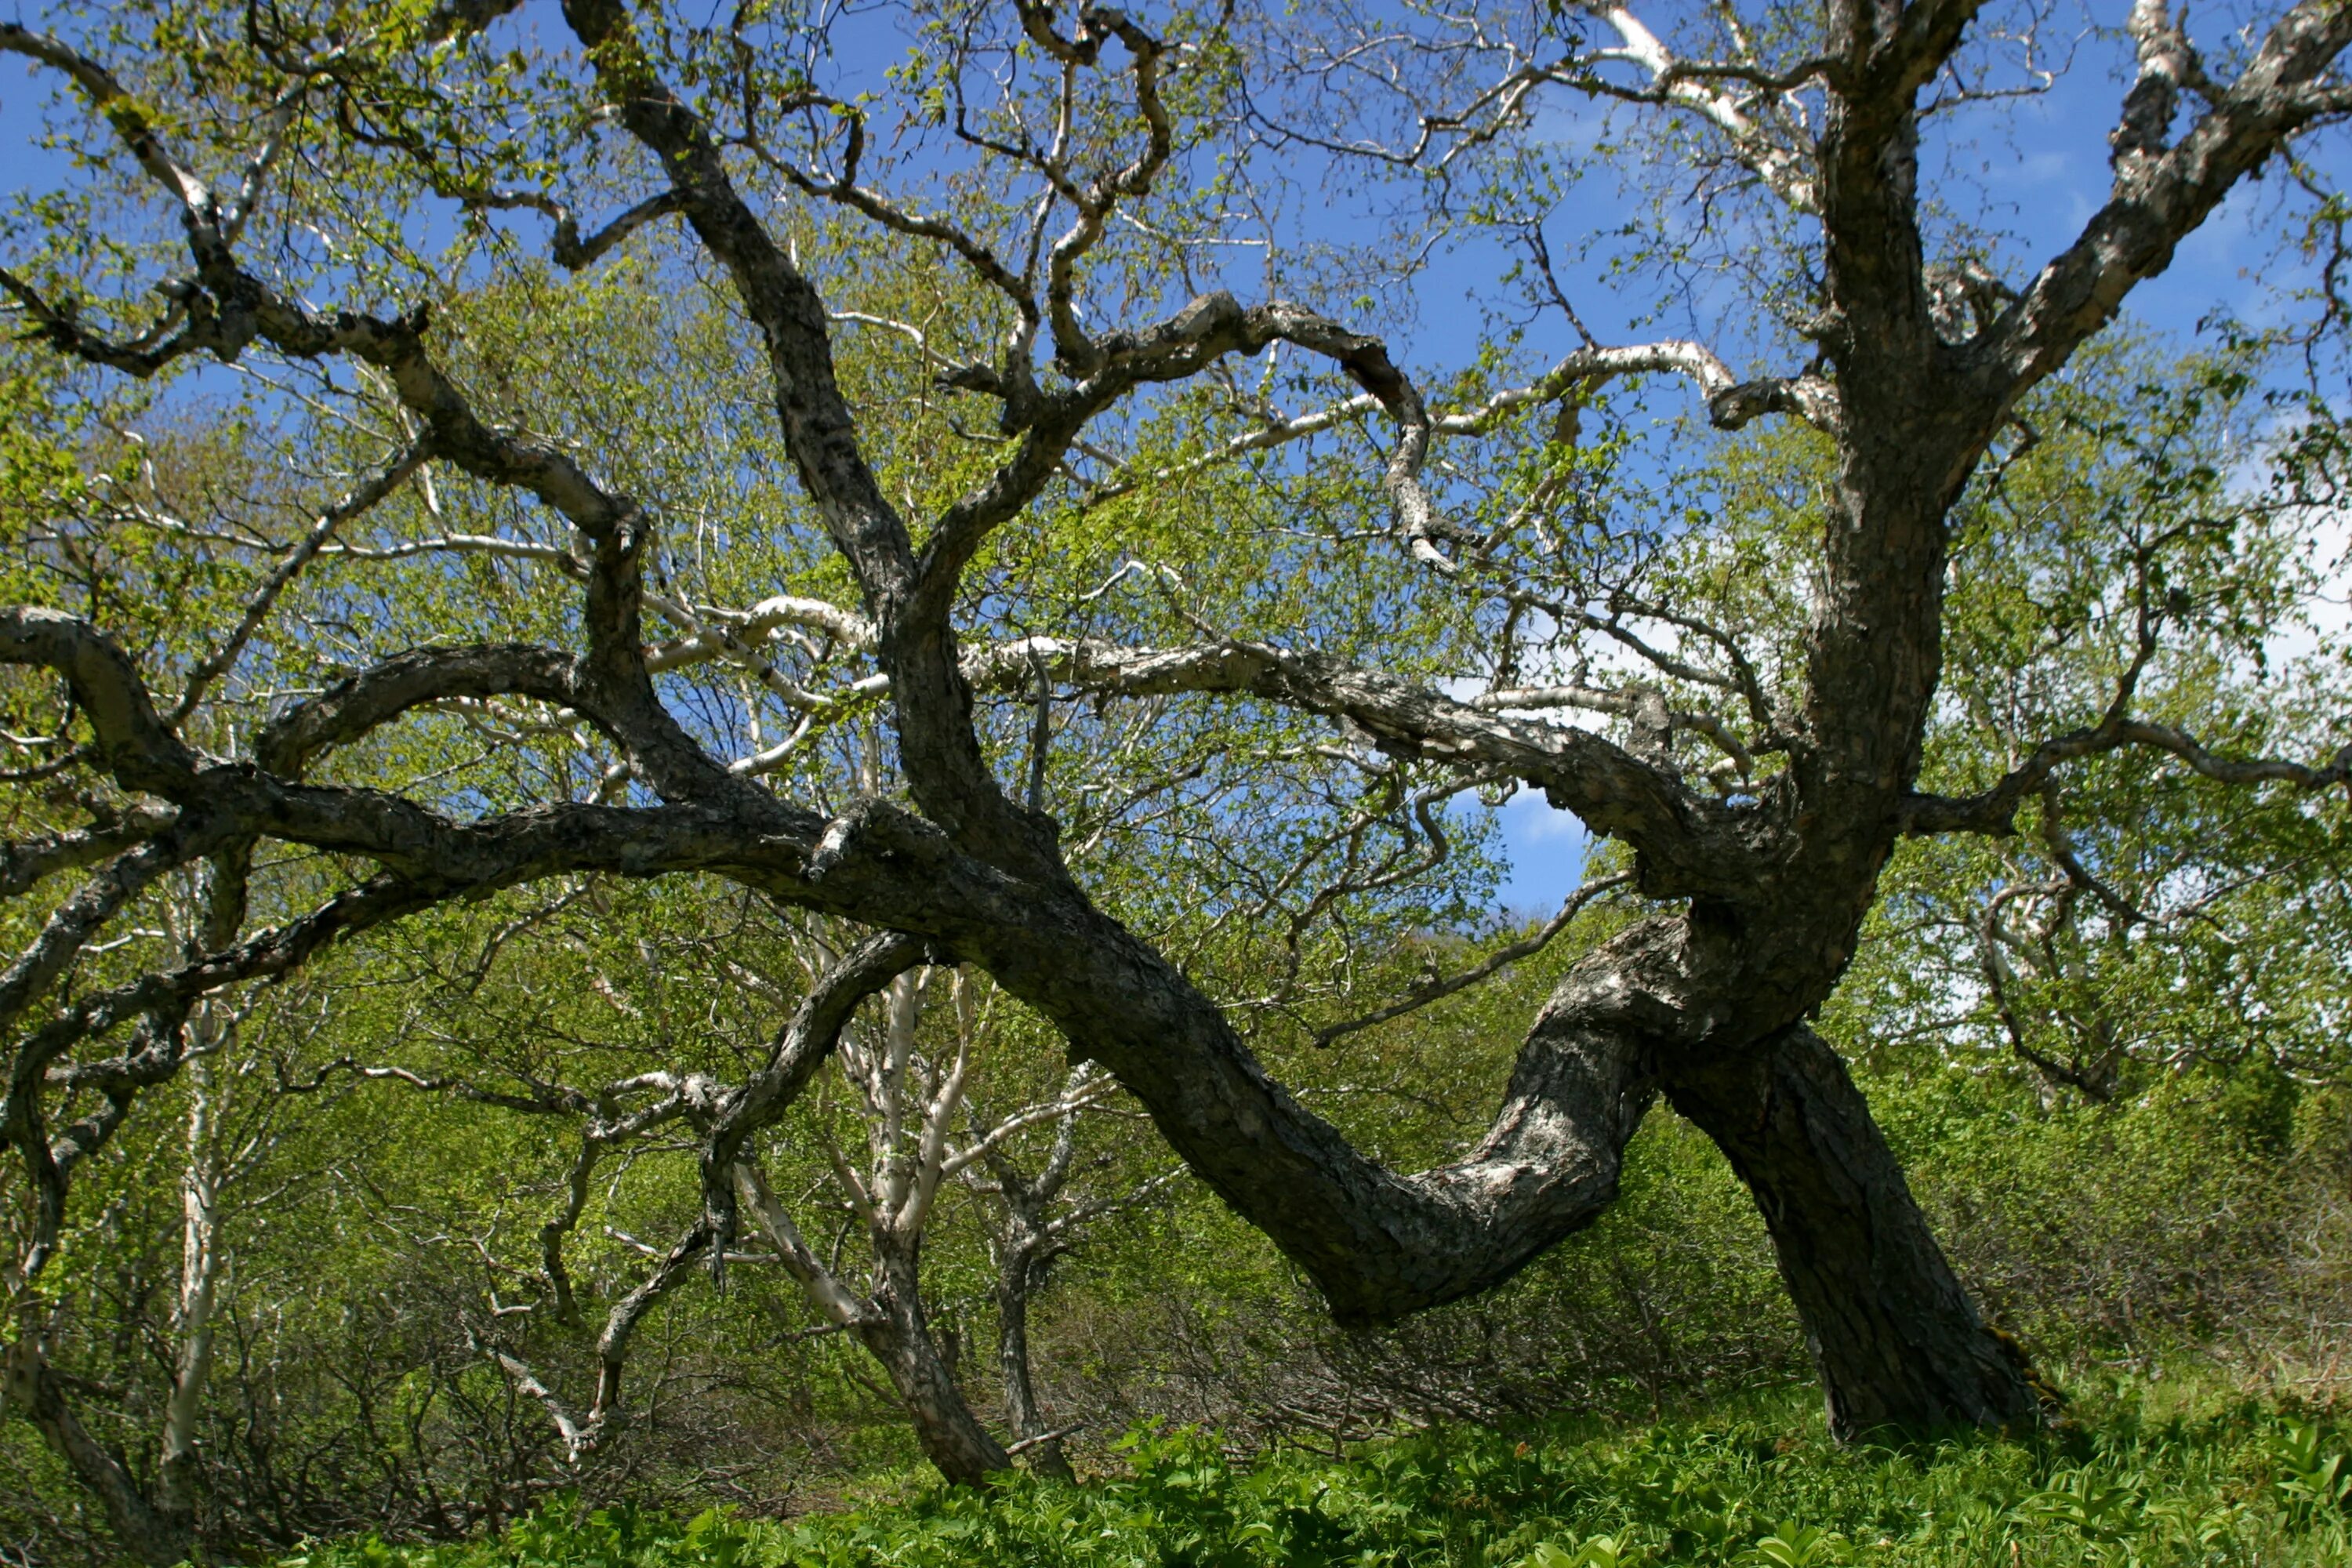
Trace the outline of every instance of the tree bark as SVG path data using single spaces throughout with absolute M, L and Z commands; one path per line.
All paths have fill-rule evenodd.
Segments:
M 881 1283 L 873 1299 L 880 1312 L 856 1324 L 853 1331 L 885 1369 L 908 1414 L 925 1456 L 952 1485 L 979 1485 L 992 1474 L 1013 1469 L 1013 1458 L 976 1419 L 939 1352 L 921 1303 L 917 1256 L 911 1247 L 887 1248 L 880 1258 Z
M 148 1568 L 173 1568 L 187 1560 L 194 1544 L 192 1518 L 161 1510 L 151 1501 L 129 1469 L 82 1426 L 68 1405 L 57 1373 L 47 1364 L 37 1330 L 26 1324 L 17 1343 L 0 1352 L 0 1389 L 5 1392 L 5 1405 L 21 1411 L 100 1502 L 111 1531 L 127 1552 Z
M 1269 1077 L 1223 1013 L 1173 964 L 1075 896 L 1036 899 L 1021 921 L 954 928 L 941 934 L 1063 1031 L 1075 1054 L 1102 1064 L 1133 1094 L 1193 1173 L 1311 1275 L 1339 1321 L 1351 1326 L 1384 1323 L 1502 1282 L 1558 1240 L 1595 1219 L 1614 1199 L 1623 1151 L 1654 1097 L 1654 1030 L 1675 1028 L 1687 1011 L 1660 996 L 1685 990 L 1686 948 L 1671 921 L 1645 921 L 1563 980 L 1528 1035 L 1489 1135 L 1457 1163 L 1403 1175 L 1367 1157 Z
M 214 1146 L 218 1109 L 209 1060 L 200 1056 L 189 1064 L 190 1104 L 186 1138 L 187 1163 L 183 1180 L 183 1254 L 179 1297 L 173 1325 L 176 1346 L 173 1378 L 166 1407 L 155 1489 L 158 1512 L 179 1524 L 193 1521 L 198 1455 L 196 1439 L 214 1349 L 215 1311 L 222 1260 L 219 1227 L 220 1173 Z M 222 1026 L 215 1005 L 207 1003 L 190 1022 L 191 1036 L 208 1049 L 215 1045 Z
M 1066 1481 L 1074 1477 L 1058 1436 L 1052 1436 L 1034 1393 L 1028 1338 L 1028 1309 L 1038 1266 L 1034 1251 L 1024 1246 L 1009 1249 L 1000 1267 L 995 1291 L 999 1314 L 999 1362 L 1008 1420 L 1016 1440 L 1024 1445 L 1031 1470 Z
M 1811 1028 L 1799 1023 L 1748 1050 L 1702 1058 L 1666 1078 L 1669 1102 L 1713 1138 L 1753 1194 L 1771 1235 L 1780 1272 L 1797 1308 L 1822 1384 L 1832 1434 L 1843 1441 L 1885 1429 L 1925 1431 L 1958 1426 L 2011 1426 L 2041 1419 L 2041 1399 L 2022 1358 L 1985 1325 L 1931 1233 L 1896 1162 L 1839 1056 Z

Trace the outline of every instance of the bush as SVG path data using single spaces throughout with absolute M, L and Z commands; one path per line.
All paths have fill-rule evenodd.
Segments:
M 1198 1431 L 1139 1431 L 1120 1444 L 1122 1466 L 1082 1486 L 1017 1477 L 982 1491 L 914 1488 L 834 1514 L 769 1523 L 712 1511 L 683 1523 L 625 1509 L 548 1510 L 485 1542 L 403 1550 L 376 1541 L 315 1550 L 280 1568 L 1196 1568 L 1367 1563 L 1457 1568 L 1616 1568 L 1631 1565 L 1897 1565 L 2242 1564 L 2281 1568 L 2347 1560 L 2346 1436 L 2339 1430 L 2245 1405 L 2198 1416 L 2158 1416 L 2146 1399 L 2108 1408 L 2097 1426 L 2021 1443 L 1973 1436 L 1918 1447 L 1837 1449 L 1794 1396 L 1775 1396 L 1728 1420 L 1625 1428 L 1571 1419 L 1503 1430 L 1450 1426 L 1367 1444 L 1339 1460 L 1282 1448 L 1245 1464 Z

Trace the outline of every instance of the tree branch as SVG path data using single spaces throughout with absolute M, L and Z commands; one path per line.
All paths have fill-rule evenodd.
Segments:
M 973 652 L 971 671 L 975 683 L 1018 688 L 1039 673 L 1095 695 L 1132 697 L 1175 693 L 1240 693 L 1349 721 L 1386 752 L 1518 778 L 1600 832 L 1624 839 L 1643 859 L 1643 890 L 1654 898 L 1711 892 L 1727 896 L 1751 886 L 1754 873 L 1730 810 L 1691 792 L 1680 780 L 1591 731 L 1497 715 L 1385 674 L 1343 666 L 1320 655 L 1238 640 L 1168 649 L 1129 648 L 1096 641 L 1037 637 Z
M 706 1207 L 717 1243 L 712 1258 L 718 1268 L 737 1230 L 736 1190 L 743 1152 L 753 1137 L 776 1122 L 797 1099 L 811 1077 L 837 1047 L 841 1033 L 859 1005 L 898 976 L 930 958 L 927 943 L 903 933 L 884 931 L 866 938 L 835 961 L 814 984 L 771 1049 L 762 1069 L 728 1096 L 707 1134 L 699 1158 Z
M 2168 266 L 2177 245 L 2218 206 L 2230 189 L 2320 116 L 2345 109 L 2321 84 L 2352 38 L 2352 10 L 2332 0 L 2300 0 L 2271 27 L 2258 51 L 2232 82 L 2209 93 L 2206 110 L 2175 144 L 2161 144 L 2189 63 L 2158 5 L 2136 5 L 2133 27 L 2140 37 L 2141 71 L 2125 103 L 2115 141 L 2115 178 L 2109 199 L 2068 248 L 2048 263 L 2019 300 L 1971 345 L 1969 374 L 1987 405 L 2004 410 L 2029 387 L 2063 363 L 2075 347 L 2111 321 L 2132 288 Z
M 1534 933 L 1501 947 L 1476 964 L 1450 977 L 1435 978 L 1415 989 L 1411 995 L 1365 1015 L 1316 1030 L 1315 1044 L 1326 1047 L 1345 1036 L 1379 1026 L 1468 989 L 1515 963 L 1541 952 L 1593 900 L 1608 891 L 1633 881 L 1631 873 L 1622 873 L 1583 885 L 1571 893 L 1557 913 Z
M 2216 755 L 2190 735 L 2172 727 L 2112 715 L 2096 726 L 2042 741 L 2024 761 L 1990 788 L 1974 795 L 1953 797 L 1916 793 L 1906 797 L 1902 807 L 1902 831 L 1916 836 L 1965 831 L 2003 837 L 2014 832 L 2014 813 L 2023 802 L 2038 794 L 2057 767 L 2070 761 L 2137 745 L 2171 755 L 2200 776 L 2237 786 L 2279 782 L 2307 792 L 2352 782 L 2352 744 L 2341 748 L 2325 763 L 2308 764 L 2278 758 L 2231 759 Z

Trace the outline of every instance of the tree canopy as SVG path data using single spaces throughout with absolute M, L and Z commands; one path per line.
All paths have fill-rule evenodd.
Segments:
M 1626 1146 L 1658 1098 L 1717 1144 L 1756 1198 L 1842 1436 L 1889 1426 L 2036 1422 L 2044 1390 L 1954 1274 L 1832 1037 L 1962 1011 L 1975 1039 L 2095 1100 L 2200 1047 L 2168 999 L 2263 994 L 2263 967 L 2338 963 L 2336 789 L 2352 780 L 2333 668 L 2305 648 L 2331 570 L 2308 538 L 2333 503 L 2338 203 L 2325 184 L 2352 10 L 2331 0 L 2247 6 L 2208 33 L 2155 0 L 2061 45 L 2055 7 L 1949 1 L 1242 9 L 1002 5 L 247 4 L 138 0 L 0 26 L 52 99 L 42 184 L 18 194 L 0 279 L 19 338 L 5 380 L 7 921 L 8 1393 L 150 1562 L 185 1547 L 184 1433 L 144 1479 L 89 1435 L 45 1346 L 45 1297 L 91 1162 L 166 1085 L 203 1099 L 232 1060 L 273 1100 L 370 1081 L 581 1121 L 575 1195 L 604 1151 L 663 1129 L 697 1177 L 602 1327 L 592 1407 L 569 1407 L 510 1350 L 479 1347 L 588 1448 L 615 1409 L 632 1333 L 679 1284 L 760 1245 L 941 1417 L 926 1448 L 952 1475 L 1007 1459 L 938 1387 L 913 1268 L 929 1204 L 950 1177 L 1003 1205 L 1004 1277 L 1024 1289 L 1090 1107 L 1117 1088 L 1186 1168 L 1305 1271 L 1340 1321 L 1379 1323 L 1496 1287 L 1612 1203 Z M 1573 929 L 1571 961 L 1521 1018 L 1487 1130 L 1460 1148 L 1312 1100 L 1318 1049 L 1414 1018 Z M 2188 360 L 2113 329 L 2127 300 L 2264 170 L 2283 172 L 2281 303 Z M 1999 118 L 2111 59 L 2106 199 L 2047 255 L 2003 229 Z M 877 1290 L 854 1300 L 762 1174 L 779 1128 L 838 1050 L 873 1160 L 827 1166 L 877 1250 Z M 1483 929 L 1498 851 L 1490 807 L 1530 792 L 1601 840 L 1587 880 L 1529 931 Z M 433 1052 L 435 1014 L 489 1000 L 535 1017 L 490 1080 Z M 2279 1063 L 2324 1056 L 2336 1015 L 2265 1017 Z M 1075 1205 L 1136 1202 L 1165 1172 L 1129 1151 Z M 523 935 L 551 951 L 521 1002 L 480 987 Z M 549 1227 L 543 1284 L 560 1314 L 576 1194 Z M 1055 1042 L 1075 1075 L 990 1058 L 999 1037 Z M 1935 963 L 1898 961 L 1918 931 L 1961 932 Z

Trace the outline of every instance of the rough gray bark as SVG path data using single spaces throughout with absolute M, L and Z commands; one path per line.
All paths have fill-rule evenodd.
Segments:
M 856 1323 L 851 1331 L 885 1368 L 911 1420 L 925 1456 L 951 1484 L 977 1485 L 992 1473 L 1010 1469 L 1013 1462 L 1004 1447 L 978 1422 L 939 1350 L 920 1300 L 918 1244 L 881 1250 L 878 1284 L 870 1297 L 880 1310 Z
M 1038 641 L 1006 657 L 961 647 L 954 616 L 975 553 L 1052 485 L 1091 421 L 1132 396 L 1277 344 L 1352 380 L 1363 397 L 1236 444 L 1244 450 L 1375 412 L 1395 433 L 1380 479 L 1406 556 L 1450 578 L 1462 550 L 1421 477 L 1435 440 L 1475 435 L 1486 412 L 1434 413 L 1378 339 L 1288 303 L 1206 294 L 1155 322 L 1082 323 L 1076 280 L 1120 204 L 1146 195 L 1177 144 L 1160 89 L 1167 51 L 1120 12 L 1023 5 L 1024 34 L 1076 79 L 1108 81 L 1129 96 L 1139 152 L 1048 191 L 1071 226 L 1021 270 L 944 219 L 908 215 L 844 171 L 793 177 L 798 190 L 967 263 L 1018 321 L 995 362 L 944 369 L 946 387 L 992 403 L 1006 443 L 1000 465 L 919 531 L 878 481 L 834 363 L 825 300 L 738 186 L 733 158 L 752 128 L 717 125 L 666 79 L 660 48 L 620 0 L 568 0 L 562 11 L 615 125 L 648 154 L 657 187 L 589 240 L 552 198 L 446 190 L 431 156 L 416 158 L 419 189 L 488 207 L 534 206 L 557 217 L 557 259 L 584 268 L 631 230 L 676 216 L 735 292 L 768 361 L 775 416 L 808 499 L 856 581 L 861 608 L 786 609 L 870 648 L 914 810 L 873 798 L 832 814 L 793 803 L 709 751 L 663 706 L 655 674 L 716 653 L 701 634 L 648 651 L 644 564 L 656 519 L 566 445 L 483 419 L 436 361 L 426 315 L 314 310 L 238 256 L 241 234 L 304 93 L 343 90 L 333 70 L 289 92 L 236 182 L 206 183 L 99 59 L 23 26 L 0 25 L 0 47 L 57 72 L 104 120 L 185 233 L 189 266 L 151 332 L 117 342 L 10 273 L 0 279 L 36 336 L 63 356 L 142 376 L 192 354 L 357 361 L 380 373 L 419 434 L 330 514 L 342 517 L 430 461 L 537 499 L 579 538 L 581 647 L 437 647 L 398 653 L 278 713 L 235 763 L 202 754 L 100 627 L 40 606 L 0 611 L 0 662 L 47 670 L 70 691 L 89 742 L 58 764 L 132 798 L 121 813 L 5 848 L 0 889 L 91 868 L 0 978 L 0 1023 L 11 1043 L 0 1133 L 28 1172 L 37 1220 L 16 1279 L 31 1280 L 54 1251 L 75 1163 L 102 1144 L 142 1089 L 176 1072 L 187 1011 L 226 985 L 286 972 L 330 942 L 435 903 L 553 874 L 721 874 L 784 901 L 898 933 L 878 973 L 919 943 L 986 970 L 1131 1089 L 1190 1165 L 1312 1274 L 1343 1319 L 1373 1321 L 1495 1284 L 1609 1203 L 1624 1144 L 1659 1086 L 1724 1145 L 1765 1206 L 1841 1428 L 2021 1418 L 2032 1391 L 1972 1315 L 1850 1083 L 1802 1022 L 1837 984 L 1900 834 L 2005 830 L 2017 804 L 2072 757 L 2153 745 L 2216 779 L 2342 783 L 2352 752 L 2318 763 L 2231 760 L 2125 712 L 2029 749 L 2014 773 L 1972 799 L 1935 799 L 1915 788 L 1938 670 L 1948 511 L 2020 398 L 2067 361 L 2243 177 L 2306 128 L 2352 109 L 2336 64 L 2352 37 L 2352 7 L 2322 0 L 2284 5 L 2233 80 L 2210 81 L 2159 5 L 2134 8 L 2140 77 L 2124 100 L 2110 202 L 2021 289 L 1930 267 L 1919 226 L 1919 102 L 1976 20 L 1974 0 L 1828 0 L 1818 52 L 1794 67 L 1682 65 L 1622 7 L 1584 7 L 1620 35 L 1636 85 L 1581 59 L 1519 72 L 1478 102 L 1507 107 L 1549 83 L 1691 117 L 1777 197 L 1820 226 L 1813 367 L 1739 386 L 1703 347 L 1582 348 L 1508 405 L 1565 397 L 1635 369 L 1685 374 L 1723 428 L 1784 414 L 1827 432 L 1838 453 L 1801 675 L 1772 692 L 1735 647 L 1720 681 L 1748 732 L 1640 703 L 1633 743 L 1506 714 L 1541 701 L 1460 700 L 1390 674 L 1244 640 L 1158 651 Z M 1456 1165 L 1405 1176 L 1369 1162 L 1268 1078 L 1226 1017 L 1164 956 L 1093 906 L 1063 863 L 1053 822 L 999 786 L 974 724 L 973 685 L 1042 666 L 1079 691 L 1240 693 L 1338 720 L 1386 752 L 1530 785 L 1632 849 L 1641 891 L 1672 906 L 1579 963 L 1532 1025 L 1492 1132 Z M 603 735 L 659 805 L 565 803 L 467 821 L 392 794 L 308 781 L 313 761 L 432 703 L 507 696 L 560 706 Z M 264 837 L 366 864 L 372 878 L 277 928 L 219 939 L 136 981 L 58 997 L 85 949 L 161 876 Z M 708 1121 L 713 1220 L 665 1264 L 667 1279 L 723 1232 L 743 1138 L 781 1112 L 839 1026 L 815 1017 L 739 1104 Z M 909 1279 L 873 1328 L 929 1417 L 943 1468 L 1002 1465 L 1003 1448 L 953 1419 L 943 1370 L 903 1348 L 921 1312 Z M 1681 727 L 1786 763 L 1731 798 L 1694 784 L 1660 740 Z M 23 1335 L 10 1395 L 71 1459 L 76 1429 Z M 497 25 L 515 5 L 481 0 L 436 23 L 448 36 Z M 53 1132 L 58 1093 L 97 1093 L 105 1107 Z M 2167 141 L 2181 83 L 2198 83 L 2184 131 Z M 1799 91 L 1821 96 L 1819 121 L 1777 110 Z M 250 630 L 238 627 L 203 674 L 217 680 Z M 124 1502 L 125 1542 L 150 1534 Z
M 738 1164 L 735 1177 L 742 1200 L 759 1220 L 783 1263 L 820 1312 L 855 1336 L 885 1372 L 927 1458 L 951 1484 L 976 1484 L 1013 1463 L 1006 1450 L 981 1424 L 959 1388 L 932 1332 L 920 1292 L 921 1225 L 901 1226 L 877 1217 L 867 1224 L 873 1267 L 867 1289 L 855 1291 L 839 1280 L 809 1249 L 754 1166 Z
M 1832 1432 L 1845 1440 L 1883 1429 L 1963 1426 L 2015 1427 L 2039 1420 L 2042 1400 L 2009 1345 L 1990 1333 L 1925 1222 L 1899 1167 L 1837 1054 L 1807 1026 L 1799 1024 L 1752 1050 L 1689 1064 L 1666 1087 L 1671 1104 L 1715 1139 L 1758 1201 L 1822 1379 Z
M 1364 1157 L 1266 1076 L 1222 1015 L 1169 963 L 1075 903 L 1064 914 L 1090 936 L 1078 942 L 1025 931 L 976 931 L 954 939 L 1004 985 L 1045 1013 L 1150 1110 L 1160 1131 L 1196 1173 L 1308 1270 L 1344 1321 L 1376 1322 L 1483 1289 L 1507 1278 L 1544 1247 L 1597 1217 L 1614 1194 L 1622 1152 L 1651 1099 L 1649 1052 L 1643 1035 L 1620 1031 L 1669 1024 L 1648 995 L 1621 992 L 1613 970 L 1580 970 L 1553 999 L 1523 1049 L 1493 1131 L 1463 1163 L 1408 1176 Z M 1638 963 L 1626 943 L 1611 950 L 1621 961 Z

